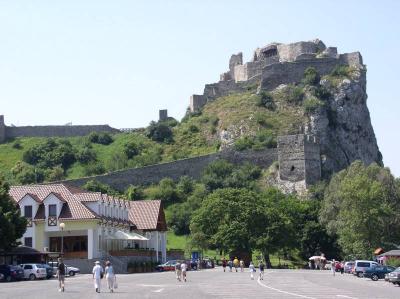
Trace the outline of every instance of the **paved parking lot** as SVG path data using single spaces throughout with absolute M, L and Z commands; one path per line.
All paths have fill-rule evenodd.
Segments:
M 78 298 L 83 299 L 107 297 L 118 298 L 188 298 L 192 299 L 201 298 L 293 298 L 320 299 L 341 298 L 354 299 L 371 298 L 390 299 L 400 298 L 400 287 L 381 281 L 375 282 L 369 279 L 362 279 L 349 275 L 337 275 L 333 277 L 330 271 L 288 270 L 266 270 L 264 280 L 250 280 L 249 272 L 239 273 L 224 273 L 221 268 L 212 270 L 188 272 L 188 283 L 176 282 L 173 272 L 123 275 L 118 276 L 119 287 L 114 294 L 107 293 L 105 282 L 103 279 L 103 292 L 97 295 L 93 289 L 91 275 L 80 275 L 66 279 L 66 293 L 59 293 L 57 287 L 57 280 L 15 282 L 12 283 L 0 283 L 0 298 L 27 298 L 31 299 L 40 298 Z

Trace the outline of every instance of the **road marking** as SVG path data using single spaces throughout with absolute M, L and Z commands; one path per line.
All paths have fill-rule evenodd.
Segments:
M 140 286 L 147 287 L 165 287 L 165 285 L 159 285 L 145 284 L 139 284 Z
M 293 296 L 298 297 L 309 299 L 316 299 L 316 298 L 303 295 L 290 292 L 285 291 L 268 286 L 262 283 L 261 282 L 259 277 L 257 280 L 258 284 L 266 288 L 282 293 Z
M 153 292 L 157 293 L 161 293 L 164 289 L 165 288 L 162 288 L 158 290 L 154 290 Z
M 357 299 L 359 298 L 353 297 L 352 297 L 345 295 L 336 295 L 337 297 L 344 298 L 353 299 Z

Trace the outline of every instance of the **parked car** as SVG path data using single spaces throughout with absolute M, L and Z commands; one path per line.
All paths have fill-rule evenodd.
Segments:
M 388 274 L 389 282 L 390 282 L 394 284 L 398 284 L 400 287 L 400 267 L 397 268 L 393 271 L 389 273 Z
M 352 273 L 357 276 L 359 277 L 363 277 L 363 273 L 368 269 L 370 269 L 373 267 L 379 266 L 379 264 L 377 262 L 364 260 L 356 260 L 354 265 Z
M 168 262 L 156 266 L 155 269 L 157 271 L 163 272 L 164 271 L 173 271 L 175 270 L 175 266 L 177 263 L 177 261 L 175 260 L 169 260 L 171 261 L 166 261 Z
M 49 266 L 51 265 L 45 264 L 41 264 L 45 267 L 47 275 L 46 278 L 48 279 L 52 278 L 55 273 L 54 272 L 53 267 Z
M 3 275 L 3 280 L 8 282 L 17 280 L 21 280 L 24 279 L 24 272 L 22 268 L 18 266 L 8 265 L 0 265 L 0 274 Z
M 24 274 L 24 278 L 29 280 L 42 279 L 47 277 L 47 272 L 45 267 L 41 264 L 35 264 L 31 263 L 33 264 L 23 264 L 19 265 L 23 268 Z
M 376 281 L 380 279 L 384 279 L 385 278 L 385 274 L 387 274 L 394 271 L 395 269 L 395 267 L 389 266 L 377 266 L 369 269 L 366 269 L 363 274 L 363 277 L 367 278 L 371 278 L 374 281 Z
M 79 268 L 68 265 L 65 265 L 66 269 L 66 275 L 69 276 L 73 276 L 81 272 Z M 48 262 L 49 266 L 50 266 L 54 269 L 53 270 L 54 275 L 56 275 L 58 268 L 58 262 L 50 261 L 52 262 Z
M 351 273 L 352 270 L 355 264 L 355 262 L 353 261 L 347 261 L 349 262 L 345 262 L 344 268 L 344 272 L 347 273 Z

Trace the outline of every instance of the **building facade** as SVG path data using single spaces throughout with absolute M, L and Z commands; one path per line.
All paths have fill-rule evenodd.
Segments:
M 97 192 L 90 192 L 63 184 L 12 186 L 10 190 L 10 195 L 19 205 L 22 216 L 26 217 L 28 222 L 26 232 L 20 240 L 22 244 L 45 252 L 59 252 L 67 259 L 92 259 L 124 253 L 128 255 L 133 255 L 139 250 L 154 251 L 154 256 L 157 260 L 162 259 L 166 256 L 166 228 L 164 215 L 160 201 L 148 201 L 151 205 L 132 202 Z M 146 219 L 146 217 L 158 217 L 162 215 L 160 224 L 153 231 L 153 226 L 149 225 L 143 227 L 142 223 L 153 223 L 154 219 Z M 148 211 L 151 206 L 160 208 Z M 138 221 L 137 225 L 131 219 Z M 143 208 L 136 208 L 139 204 Z M 136 215 L 139 211 L 143 215 Z M 158 214 L 154 215 L 157 209 Z

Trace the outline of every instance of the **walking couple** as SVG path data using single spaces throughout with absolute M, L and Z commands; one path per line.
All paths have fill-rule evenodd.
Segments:
M 104 276 L 104 272 L 105 274 L 109 291 L 112 292 L 118 287 L 116 279 L 116 277 L 114 269 L 110 261 L 106 261 L 106 266 L 104 270 L 103 269 L 99 261 L 96 261 L 92 271 L 94 284 L 95 289 L 97 293 L 100 293 L 101 285 L 101 280 Z

